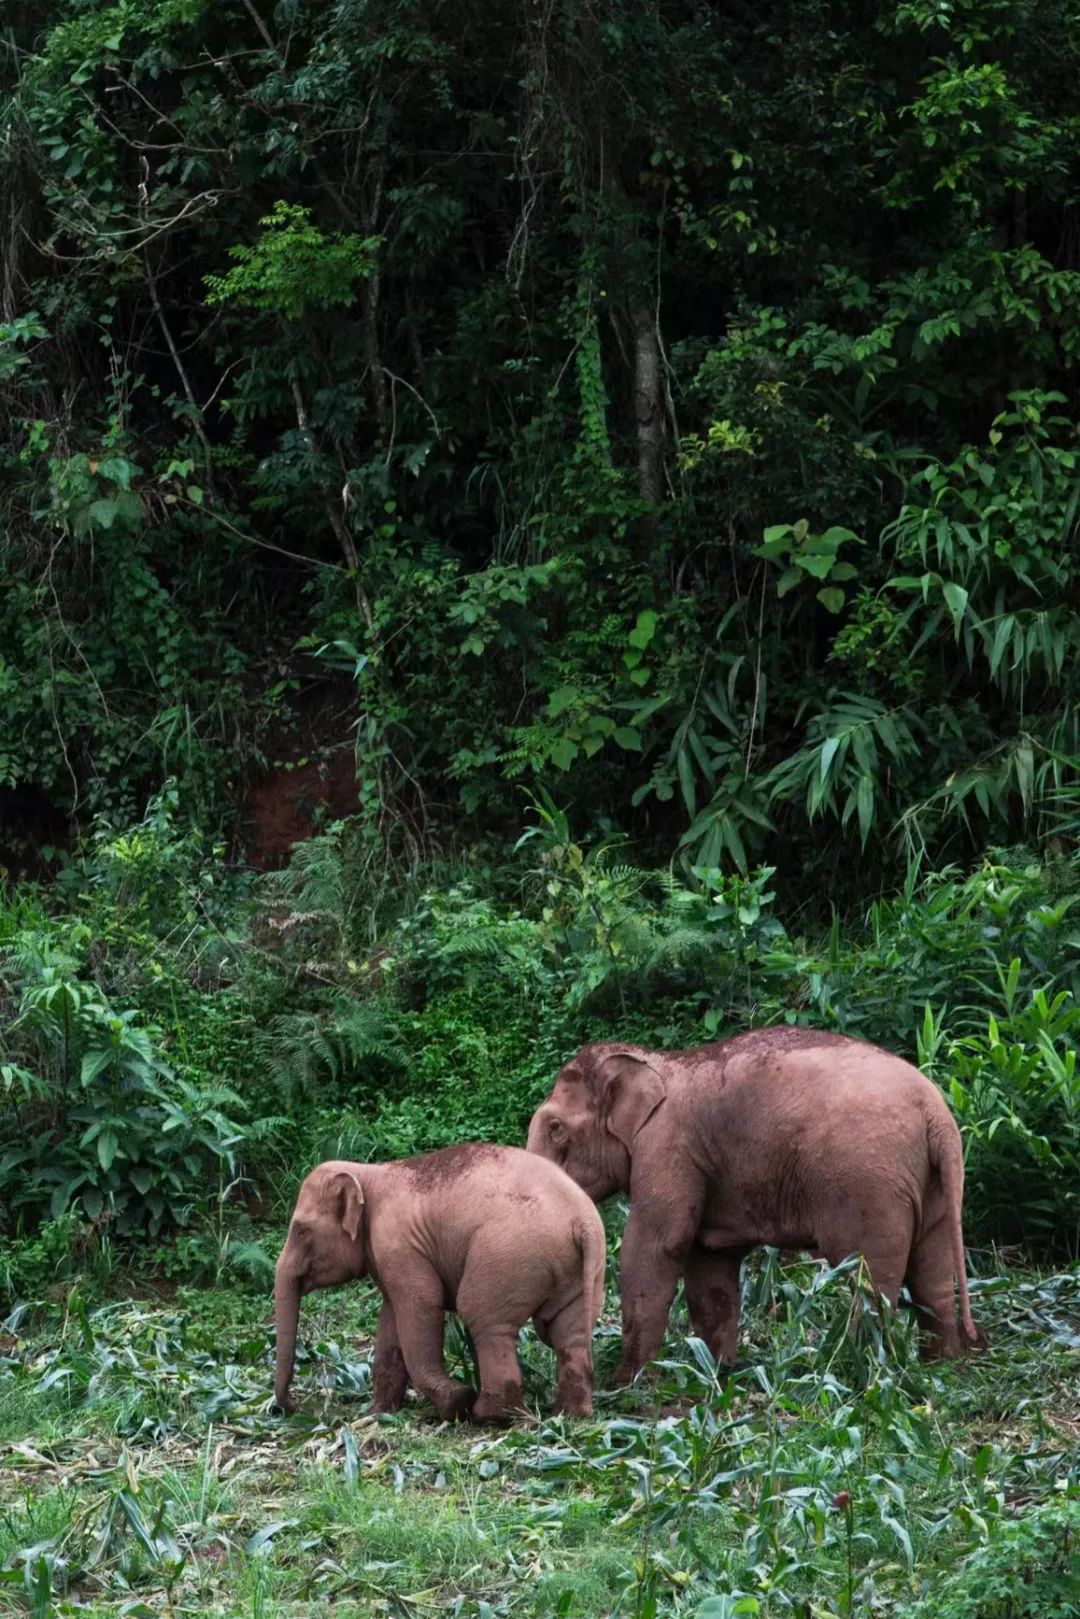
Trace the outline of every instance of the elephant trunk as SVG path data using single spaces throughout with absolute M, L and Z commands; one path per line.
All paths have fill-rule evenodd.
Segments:
M 289 1394 L 293 1374 L 301 1292 L 299 1274 L 291 1257 L 283 1254 L 276 1268 L 275 1286 L 276 1367 L 275 1372 L 275 1399 L 278 1406 L 285 1411 L 294 1410 L 296 1403 Z
M 531 1120 L 527 1137 L 526 1150 L 543 1156 L 547 1156 L 544 1151 L 544 1142 L 545 1134 L 544 1130 L 545 1120 L 542 1110 L 538 1110 Z

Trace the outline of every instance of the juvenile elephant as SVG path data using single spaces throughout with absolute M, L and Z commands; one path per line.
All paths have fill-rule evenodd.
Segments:
M 977 1340 L 969 1305 L 961 1221 L 963 1162 L 959 1131 L 938 1089 L 909 1063 L 875 1046 L 836 1034 L 784 1026 L 758 1030 L 691 1050 L 665 1053 L 611 1043 L 589 1044 L 561 1070 L 549 1097 L 532 1118 L 527 1148 L 564 1168 L 598 1202 L 618 1190 L 629 1191 L 631 1206 L 621 1252 L 623 1350 L 617 1380 L 626 1383 L 659 1351 L 678 1279 L 683 1275 L 691 1323 L 719 1361 L 735 1360 L 742 1258 L 758 1244 L 813 1251 L 836 1263 L 855 1251 L 864 1254 L 875 1287 L 895 1304 L 905 1282 L 932 1336 L 928 1351 L 952 1356 Z M 955 1320 L 954 1281 L 959 1294 L 963 1338 Z
M 290 1392 L 301 1297 L 312 1291 L 369 1275 L 384 1294 L 374 1353 L 373 1410 L 389 1411 L 401 1408 L 409 1381 L 432 1400 L 443 1418 L 497 1419 L 522 1406 L 522 1387 L 516 1345 L 519 1330 L 531 1316 L 542 1339 L 554 1349 L 558 1364 L 557 1410 L 587 1416 L 592 1406 L 592 1333 L 603 1302 L 605 1251 L 604 1225 L 589 1198 L 554 1164 L 537 1175 L 537 1161 L 519 1148 L 470 1143 L 407 1160 L 378 1164 L 329 1161 L 315 1168 L 303 1183 L 276 1270 L 276 1403 L 287 1412 L 297 1408 Z M 480 1369 L 480 1395 L 446 1374 L 443 1356 L 444 1310 L 457 1310 L 473 1338 Z

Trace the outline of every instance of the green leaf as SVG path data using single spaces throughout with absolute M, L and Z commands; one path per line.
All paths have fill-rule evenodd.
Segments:
M 612 734 L 614 741 L 622 748 L 633 751 L 640 751 L 642 746 L 642 740 L 639 732 L 631 726 L 618 727 Z
M 1015 620 L 1012 614 L 1005 613 L 999 621 L 995 633 L 989 658 L 991 677 L 996 678 L 1001 661 L 1015 629 Z
M 55 1186 L 50 1201 L 50 1211 L 52 1216 L 55 1220 L 67 1209 L 72 1198 L 78 1189 L 87 1178 L 85 1171 L 79 1171 Z
M 1020 744 L 1016 751 L 1014 764 L 1017 782 L 1021 795 L 1025 815 L 1030 814 L 1034 793 L 1034 758 L 1032 744 L 1025 738 Z
M 726 812 L 720 817 L 719 825 L 724 845 L 730 854 L 738 870 L 745 874 L 747 870 L 747 861 L 745 849 L 737 826 L 730 814 Z
M 84 1053 L 80 1067 L 80 1085 L 85 1088 L 91 1085 L 96 1078 L 113 1063 L 114 1053 L 108 1048 L 98 1048 Z
M 550 759 L 560 770 L 568 771 L 578 756 L 579 750 L 576 744 L 568 738 L 563 738 L 558 740 L 550 750 Z
M 87 512 L 90 523 L 98 528 L 108 530 L 120 514 L 122 509 L 119 502 L 113 499 L 101 498 L 90 503 Z
M 953 619 L 954 627 L 958 636 L 961 625 L 968 603 L 969 597 L 966 589 L 953 581 L 946 581 L 942 587 L 943 595 Z
M 689 752 L 685 744 L 678 749 L 677 760 L 677 770 L 685 806 L 689 815 L 693 817 L 696 811 L 696 785 Z
M 834 587 L 827 587 L 817 592 L 817 599 L 830 613 L 835 615 L 842 611 L 846 600 L 845 593 L 841 589 Z
M 892 1531 L 904 1551 L 905 1558 L 909 1569 L 914 1567 L 914 1556 L 912 1543 L 907 1530 L 896 1518 L 882 1509 L 880 1513 L 881 1522 Z
M 861 841 L 864 848 L 871 830 L 874 816 L 874 780 L 869 776 L 864 774 L 859 777 L 856 793 L 856 798 Z
M 245 1551 L 250 1556 L 267 1554 L 272 1548 L 273 1540 L 282 1530 L 296 1526 L 299 1520 L 289 1518 L 280 1520 L 275 1520 L 259 1529 L 245 1544 Z
M 838 735 L 827 737 L 822 746 L 819 761 L 820 780 L 824 782 L 828 775 L 830 766 L 840 746 L 842 738 Z
M 628 638 L 630 646 L 642 650 L 648 647 L 654 636 L 657 624 L 657 614 L 651 610 L 644 610 L 638 616 L 635 628 L 630 631 Z
M 753 555 L 773 559 L 790 549 L 791 526 L 787 524 L 770 526 L 764 530 L 763 543 L 753 550 Z
M 547 712 L 550 717 L 557 717 L 579 700 L 581 694 L 577 687 L 566 686 L 555 689 L 548 697 Z
M 360 1458 L 358 1445 L 355 1435 L 350 1427 L 344 1425 L 340 1431 L 344 1454 L 344 1476 L 347 1487 L 354 1490 L 357 1486 L 360 1473 Z
M 811 574 L 814 578 L 823 579 L 829 576 L 833 566 L 833 559 L 831 555 L 814 553 L 795 555 L 792 560 L 794 565 Z
M 760 1604 L 756 1598 L 746 1596 L 736 1597 L 729 1595 L 713 1595 L 701 1602 L 695 1611 L 695 1619 L 747 1619 L 760 1613 Z
M 159 1553 L 139 1506 L 132 1496 L 126 1491 L 119 1491 L 115 1499 L 128 1521 L 137 1540 L 152 1560 L 157 1561 Z

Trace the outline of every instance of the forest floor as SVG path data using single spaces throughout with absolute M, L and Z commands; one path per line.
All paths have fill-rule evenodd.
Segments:
M 732 1374 L 718 1374 L 677 1309 L 659 1378 L 649 1389 L 599 1395 L 593 1421 L 551 1420 L 552 1364 L 531 1335 L 523 1351 L 531 1418 L 508 1430 L 444 1427 L 422 1401 L 389 1418 L 367 1415 L 372 1291 L 316 1295 L 304 1305 L 299 1414 L 283 1419 L 271 1405 L 272 1329 L 266 1297 L 229 1288 L 181 1289 L 169 1304 L 147 1299 L 88 1305 L 74 1292 L 48 1314 L 14 1316 L 0 1333 L 0 1613 L 131 1616 L 215 1615 L 298 1619 L 331 1606 L 336 1614 L 601 1616 L 865 1615 L 932 1611 L 1002 1547 L 1020 1590 L 1069 1579 L 1080 1508 L 1080 1273 L 1001 1272 L 975 1286 L 975 1309 L 991 1340 L 987 1351 L 950 1366 L 921 1365 L 907 1316 L 851 1332 L 848 1280 L 807 1264 L 783 1269 L 768 1255 L 747 1276 L 742 1360 Z M 617 1355 L 617 1312 L 606 1314 L 596 1352 L 601 1388 Z M 447 1356 L 461 1374 L 469 1346 L 452 1325 Z

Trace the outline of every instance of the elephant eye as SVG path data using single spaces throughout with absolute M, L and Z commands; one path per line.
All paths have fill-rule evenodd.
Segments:
M 554 1145 L 558 1147 L 566 1146 L 569 1138 L 568 1132 L 564 1124 L 559 1119 L 552 1119 L 549 1123 L 549 1135 Z

